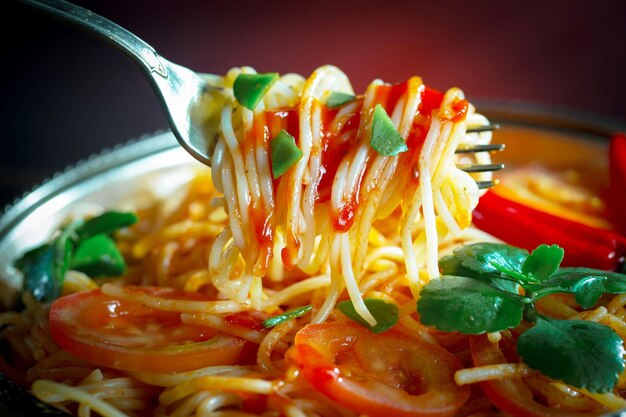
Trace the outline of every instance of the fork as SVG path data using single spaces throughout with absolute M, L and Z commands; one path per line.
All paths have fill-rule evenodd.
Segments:
M 204 137 L 202 126 L 192 120 L 191 111 L 206 90 L 213 88 L 206 80 L 211 76 L 207 74 L 201 75 L 187 68 L 169 61 L 157 53 L 154 48 L 132 33 L 107 19 L 81 7 L 62 0 L 18 0 L 23 4 L 30 6 L 107 42 L 126 55 L 141 69 L 153 88 L 161 105 L 167 116 L 171 129 L 180 145 L 198 160 L 206 165 L 210 165 L 209 144 Z
M 208 90 L 218 88 L 207 82 L 213 77 L 209 74 L 200 74 L 166 59 L 157 53 L 155 49 L 137 36 L 113 22 L 86 9 L 63 0 L 17 0 L 21 3 L 35 8 L 107 42 L 126 55 L 141 69 L 153 88 L 162 107 L 166 114 L 172 131 L 180 145 L 195 158 L 206 165 L 211 166 L 210 151 L 213 147 L 204 135 L 202 126 L 194 121 L 190 112 Z M 459 168 L 469 173 L 497 171 L 504 168 L 504 164 L 461 164 Z M 502 150 L 504 145 L 475 145 L 477 146 L 457 149 L 457 153 L 491 152 Z M 499 125 L 487 125 L 468 130 L 468 133 L 477 133 L 497 129 Z M 478 187 L 482 189 L 493 187 L 498 181 L 477 181 Z

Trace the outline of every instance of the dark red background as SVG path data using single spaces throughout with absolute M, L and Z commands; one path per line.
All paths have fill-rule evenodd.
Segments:
M 626 74 L 626 1 L 490 1 L 474 2 L 434 1 L 255 1 L 91 1 L 77 2 L 135 32 L 166 58 L 199 71 L 221 73 L 233 66 L 250 65 L 261 71 L 296 72 L 307 74 L 321 64 L 336 64 L 348 74 L 357 90 L 362 90 L 374 77 L 397 83 L 416 73 L 434 88 L 461 87 L 470 98 L 499 98 L 565 106 L 625 119 Z M 5 203 L 25 189 L 63 167 L 100 150 L 166 127 L 166 121 L 148 84 L 131 62 L 112 48 L 14 2 L 4 3 L 0 19 L 1 76 L 0 119 L 3 125 L 0 155 L 0 203 Z

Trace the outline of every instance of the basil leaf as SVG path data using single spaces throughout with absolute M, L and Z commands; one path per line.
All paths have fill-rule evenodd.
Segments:
M 51 243 L 43 245 L 24 254 L 23 257 L 16 261 L 15 266 L 24 274 L 23 290 L 31 293 L 36 300 L 46 302 L 54 300 L 60 296 L 65 274 L 67 270 L 69 259 L 72 249 L 72 244 L 67 233 L 63 233 Z
M 137 217 L 134 213 L 109 211 L 88 220 L 77 226 L 75 230 L 79 240 L 87 239 L 95 235 L 104 234 L 108 235 L 122 228 L 132 225 L 137 221 Z
M 551 378 L 559 380 L 578 388 L 583 388 L 595 393 L 603 393 L 611 391 L 617 382 L 619 374 L 624 370 L 624 347 L 622 339 L 610 328 L 596 322 L 575 320 L 555 320 L 539 316 L 536 325 L 524 333 L 519 337 L 517 351 L 528 366 L 541 372 Z
M 460 260 L 463 266 L 480 274 L 503 273 L 516 279 L 522 283 L 527 281 L 527 277 L 522 272 L 522 266 L 529 255 L 526 250 L 505 244 L 491 243 L 477 243 L 459 247 L 454 251 L 453 256 Z
M 351 300 L 342 301 L 337 304 L 337 308 L 350 319 L 366 327 L 376 334 L 384 332 L 394 326 L 399 321 L 399 311 L 397 305 L 392 303 L 389 303 L 381 299 L 373 298 L 368 298 L 363 300 L 366 306 L 378 323 L 373 327 L 357 313 Z
M 259 102 L 271 87 L 279 78 L 278 73 L 268 73 L 264 74 L 239 74 L 234 82 L 233 89 L 234 96 L 241 105 L 251 110 L 253 110 Z
M 541 281 L 545 280 L 557 270 L 564 257 L 564 250 L 557 245 L 550 245 L 543 244 L 539 246 L 527 257 L 522 266 L 522 272 L 524 275 L 531 276 Z
M 86 273 L 90 278 L 120 276 L 125 272 L 126 268 L 125 260 L 119 251 L 114 240 L 104 234 L 100 234 L 81 241 L 81 242 L 72 255 L 69 268 L 75 270 Z
M 293 308 L 282 314 L 269 318 L 265 320 L 261 323 L 265 328 L 270 328 L 287 321 L 304 315 L 312 309 L 311 304 L 306 306 Z
M 329 108 L 335 108 L 343 106 L 343 105 L 355 100 L 356 96 L 349 94 L 338 92 L 332 92 L 326 102 L 326 106 Z
M 442 331 L 456 331 L 466 334 L 479 334 L 504 330 L 515 327 L 521 322 L 525 303 L 523 297 L 503 291 L 471 278 L 452 276 L 444 276 L 439 279 L 432 280 L 422 288 L 417 306 L 421 322 L 426 325 L 430 325 Z
M 517 282 L 510 279 L 503 279 L 500 274 L 495 274 L 480 273 L 463 266 L 461 261 L 457 258 L 451 255 L 452 256 L 446 256 L 440 259 L 439 264 L 441 271 L 441 275 L 461 276 L 476 279 L 501 290 L 517 294 L 519 285 Z
M 282 130 L 270 143 L 271 161 L 273 177 L 275 179 L 281 176 L 302 158 L 303 152 L 298 147 L 295 142 L 295 138 L 284 130 Z
M 574 294 L 576 301 L 585 309 L 593 307 L 597 302 L 600 296 L 605 293 L 616 294 L 626 293 L 626 275 L 618 273 L 588 268 L 568 268 L 559 269 L 546 280 L 536 285 L 528 285 L 527 289 L 531 290 L 534 294 L 534 299 L 538 299 L 549 294 L 561 292 Z
M 380 155 L 387 156 L 394 156 L 408 150 L 406 143 L 381 105 L 377 104 L 375 108 L 374 113 L 371 131 L 370 143 L 371 147 L 377 151 Z

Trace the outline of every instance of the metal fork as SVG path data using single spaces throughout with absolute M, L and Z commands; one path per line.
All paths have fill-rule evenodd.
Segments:
M 486 145 L 460 146 L 455 153 L 460 154 L 470 154 L 482 152 L 496 152 L 504 150 L 505 146 L 504 144 L 484 144 Z M 469 173 L 494 172 L 502 169 L 506 166 L 501 163 L 497 164 L 457 164 L 457 167 L 462 170 Z M 467 129 L 467 133 L 477 133 L 496 130 L 500 128 L 500 125 L 496 124 L 490 124 L 488 125 Z M 479 189 L 485 189 L 490 188 L 498 184 L 498 179 L 487 181 L 476 181 Z
M 171 128 L 180 145 L 195 158 L 206 165 L 211 165 L 210 151 L 212 147 L 203 133 L 202 126 L 196 123 L 190 115 L 192 109 L 208 89 L 216 88 L 207 82 L 208 74 L 201 75 L 187 68 L 169 61 L 157 53 L 154 48 L 129 31 L 107 19 L 83 8 L 62 0 L 18 0 L 23 4 L 33 7 L 107 42 L 128 56 L 142 71 L 151 84 L 167 117 Z M 472 164 L 459 166 L 463 170 L 471 173 L 494 171 L 504 168 L 502 164 L 479 165 Z M 502 150 L 504 145 L 480 145 L 470 148 L 459 148 L 456 153 L 465 153 Z M 480 189 L 489 188 L 495 185 L 497 181 L 476 181 Z M 498 125 L 486 125 L 467 132 L 479 132 L 496 129 Z
M 107 42 L 126 55 L 140 68 L 151 84 L 168 119 L 172 130 L 180 145 L 202 163 L 210 165 L 209 145 L 204 136 L 202 127 L 190 118 L 191 110 L 198 102 L 205 90 L 213 87 L 199 74 L 187 68 L 169 61 L 157 53 L 154 48 L 129 31 L 103 17 L 83 8 L 62 0 L 19 0 L 19 2 L 44 12 L 61 21 L 69 24 Z

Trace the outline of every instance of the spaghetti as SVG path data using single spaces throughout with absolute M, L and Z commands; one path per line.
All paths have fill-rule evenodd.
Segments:
M 254 75 L 252 68 L 238 68 L 212 81 L 214 85 L 196 116 L 204 120 L 207 135 L 215 137 L 211 170 L 200 170 L 175 208 L 161 201 L 137 210 L 138 222 L 115 233 L 116 244 L 129 266 L 123 277 L 92 278 L 72 269 L 65 274 L 63 297 L 50 305 L 23 293 L 24 311 L 0 313 L 0 324 L 8 353 L 0 362 L 0 370 L 32 390 L 36 397 L 78 416 L 220 416 L 355 417 L 359 415 L 497 416 L 501 412 L 484 392 L 468 385 L 507 381 L 558 415 L 597 415 L 626 406 L 620 390 L 626 388 L 626 377 L 620 376 L 614 392 L 597 394 L 550 379 L 509 357 L 501 363 L 473 362 L 470 343 L 507 347 L 525 330 L 524 326 L 479 337 L 435 330 L 422 324 L 415 309 L 423 286 L 439 277 L 439 259 L 463 244 L 501 241 L 471 226 L 472 212 L 481 197 L 476 180 L 489 180 L 491 173 L 468 174 L 457 168 L 458 163 L 490 163 L 488 152 L 460 158 L 454 151 L 461 145 L 487 144 L 492 132 L 467 133 L 488 123 L 455 87 L 442 94 L 425 86 L 417 76 L 394 86 L 375 80 L 362 96 L 355 96 L 344 73 L 327 65 L 317 70 L 307 79 L 291 74 L 277 78 L 251 110 L 239 103 L 233 87 L 240 74 Z M 626 297 L 618 295 L 604 298 L 592 309 L 583 310 L 567 296 L 548 296 L 537 304 L 542 313 L 557 317 L 606 324 L 625 339 Z M 384 156 L 372 142 L 377 109 L 382 109 L 407 149 Z M 272 141 L 283 132 L 292 137 L 302 155 L 279 176 L 272 155 Z M 398 321 L 379 335 L 369 331 L 385 324 L 380 308 L 395 312 Z M 334 92 L 350 98 L 336 107 L 328 104 Z M 285 317 L 266 328 L 267 318 Z

